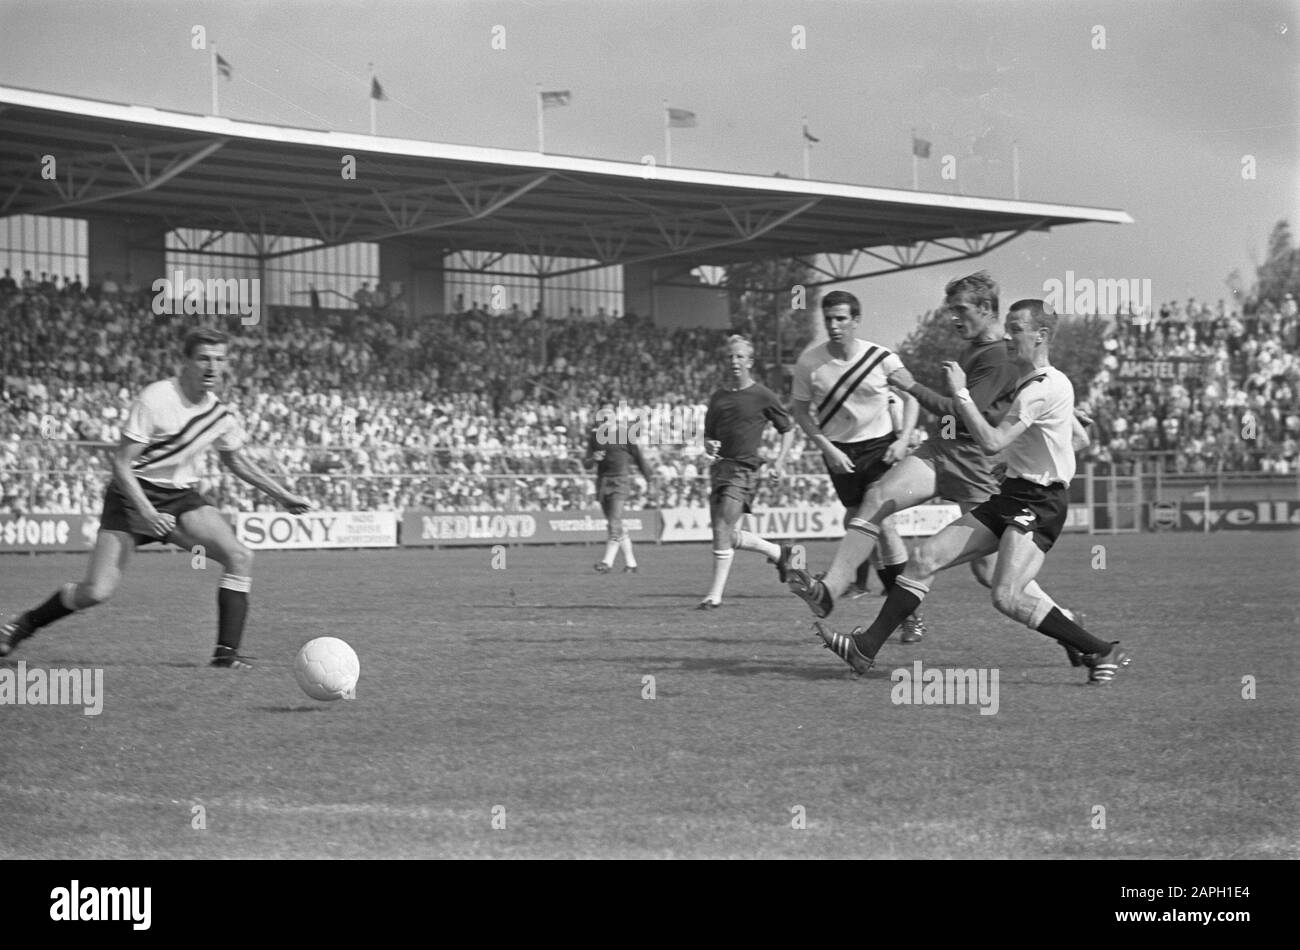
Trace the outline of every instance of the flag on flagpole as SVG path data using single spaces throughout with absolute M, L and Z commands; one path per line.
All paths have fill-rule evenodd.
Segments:
M 376 77 L 372 76 L 371 81 L 370 98 L 379 101 L 387 101 L 387 98 L 381 85 Z
M 217 71 L 219 75 L 229 80 L 233 78 L 233 70 L 231 66 L 220 54 L 216 54 L 215 58 Z
M 697 127 L 696 114 L 690 111 L 683 109 L 668 107 L 668 126 L 671 128 L 692 128 Z
M 974 138 L 970 147 L 970 155 L 991 163 L 1000 163 L 1002 155 L 1008 151 L 1007 146 L 1003 138 L 994 127 L 990 126 Z
M 550 108 L 568 106 L 571 101 L 571 94 L 570 90 L 559 90 L 557 91 L 544 91 L 540 93 L 542 108 Z
M 912 154 L 918 158 L 929 159 L 932 145 L 930 141 L 913 136 L 912 141 Z
M 809 132 L 806 122 L 803 126 L 803 136 L 808 142 L 815 143 L 820 142 L 820 139 L 814 136 Z

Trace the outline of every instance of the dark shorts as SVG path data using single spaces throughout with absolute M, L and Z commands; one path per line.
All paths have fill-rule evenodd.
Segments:
M 135 532 L 130 525 L 129 514 L 135 513 L 135 507 L 115 483 L 111 482 L 106 492 L 99 526 L 101 530 L 113 530 L 132 534 L 137 545 L 163 542 L 165 539 Z M 178 522 L 184 513 L 213 504 L 193 488 L 176 489 L 157 486 L 143 479 L 138 479 L 140 485 L 149 500 L 159 512 L 173 515 Z
M 936 477 L 936 495 L 951 502 L 977 504 L 987 500 L 999 491 L 999 483 L 993 472 L 995 462 L 974 443 L 957 440 L 944 440 L 931 438 L 919 446 L 912 455 L 917 458 L 925 460 L 933 467 Z
M 632 490 L 632 476 L 624 474 L 625 475 L 606 475 L 598 476 L 596 486 L 596 493 L 599 500 L 603 502 L 610 495 L 629 495 Z
M 892 433 L 878 438 L 854 443 L 832 443 L 845 453 L 854 465 L 854 472 L 846 474 L 829 473 L 839 501 L 851 512 L 859 507 L 869 486 L 883 476 L 893 464 L 884 462 L 884 456 L 892 444 L 897 440 Z
M 1044 552 L 1049 551 L 1063 530 L 1068 514 L 1068 487 L 1057 484 L 1047 487 L 1019 478 L 1008 478 L 1002 484 L 998 493 L 968 512 L 1000 539 L 1007 527 L 1032 534 L 1034 542 Z
M 760 484 L 759 469 L 728 459 L 718 459 L 710 469 L 711 486 L 710 501 L 711 506 L 719 504 L 725 498 L 730 498 L 740 502 L 745 513 L 750 513 L 752 502 Z

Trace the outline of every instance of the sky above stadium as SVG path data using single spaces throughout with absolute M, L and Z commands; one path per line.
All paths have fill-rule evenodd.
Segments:
M 787 0 L 611 0 L 208 2 L 0 0 L 0 84 L 194 112 L 211 111 L 210 59 L 190 46 L 193 26 L 202 26 L 233 71 L 219 86 L 223 116 L 295 126 L 365 132 L 369 126 L 369 62 L 388 99 L 377 104 L 379 133 L 395 137 L 535 150 L 537 88 L 572 91 L 570 104 L 545 111 L 547 152 L 637 162 L 648 153 L 664 160 L 663 101 L 696 114 L 696 126 L 673 131 L 674 165 L 758 174 L 803 175 L 803 120 L 814 137 L 811 177 L 835 182 L 911 188 L 913 134 L 932 143 L 930 158 L 918 161 L 921 190 L 1010 198 L 1013 190 L 1012 143 L 1017 143 L 1021 199 L 1124 209 L 1137 224 L 1073 226 L 1020 238 L 984 258 L 845 285 L 864 299 L 864 334 L 894 346 L 941 297 L 945 280 L 983 266 L 1001 282 L 1005 301 L 1043 294 L 1045 280 L 1150 279 L 1154 301 L 1231 298 L 1223 278 L 1235 267 L 1250 279 L 1275 221 L 1300 222 L 1300 2 L 1220 0 L 1213 2 L 795 2 Z

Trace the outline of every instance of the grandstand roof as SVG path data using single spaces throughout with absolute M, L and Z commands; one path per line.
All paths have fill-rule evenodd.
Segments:
M 260 235 L 259 249 L 267 258 L 298 253 L 279 241 L 284 236 L 311 237 L 318 247 L 401 238 L 428 245 L 429 251 L 488 251 L 491 255 L 528 254 L 548 277 L 585 268 L 555 258 L 587 258 L 595 266 L 645 262 L 716 266 L 775 257 L 815 258 L 826 283 L 978 256 L 1026 232 L 1077 223 L 1132 223 L 1124 211 L 954 195 L 643 164 L 272 125 L 0 86 L 0 214 L 108 215 L 157 221 L 171 228 L 195 228 Z M 57 158 L 57 178 L 42 178 L 41 157 Z M 345 155 L 356 157 L 356 179 L 341 175 Z

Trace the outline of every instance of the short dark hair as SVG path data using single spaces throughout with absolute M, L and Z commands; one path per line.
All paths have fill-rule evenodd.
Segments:
M 1058 316 L 1051 307 L 1041 299 L 1022 299 L 1017 301 L 1009 307 L 1007 312 L 1009 317 L 1012 313 L 1022 311 L 1027 313 L 1032 323 L 1033 329 L 1047 329 L 1049 341 L 1054 337 L 1058 322 Z
M 966 293 L 972 297 L 976 305 L 987 304 L 995 315 L 999 312 L 999 286 L 987 271 L 979 271 L 950 281 L 945 287 L 946 298 Z
M 837 290 L 826 294 L 821 301 L 821 308 L 824 314 L 832 307 L 847 304 L 850 308 L 850 314 L 855 317 L 860 316 L 861 310 L 858 298 L 847 291 Z
M 210 328 L 202 328 L 191 331 L 184 339 L 183 348 L 184 356 L 188 359 L 193 357 L 199 347 L 206 345 L 213 346 L 217 345 L 228 346 L 230 340 L 226 334 L 218 330 Z

